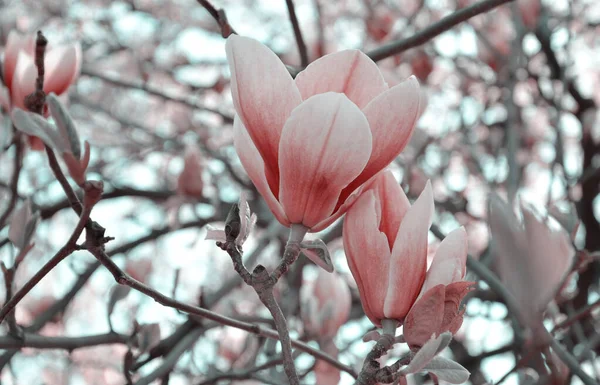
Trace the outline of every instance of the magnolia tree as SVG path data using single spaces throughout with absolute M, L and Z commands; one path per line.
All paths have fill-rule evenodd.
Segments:
M 599 52 L 597 35 L 600 7 L 596 1 L 485 0 L 481 1 L 353 0 L 110 1 L 6 1 L 0 8 L 0 253 L 3 283 L 0 287 L 0 381 L 4 384 L 463 384 L 598 384 L 600 377 L 600 183 Z

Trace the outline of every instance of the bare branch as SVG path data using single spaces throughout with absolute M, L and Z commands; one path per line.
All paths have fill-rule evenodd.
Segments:
M 485 0 L 461 9 L 437 22 L 408 38 L 401 40 L 389 43 L 366 54 L 374 61 L 379 61 L 423 44 L 435 37 L 457 25 L 473 17 L 488 11 L 503 4 L 507 3 L 514 0 Z

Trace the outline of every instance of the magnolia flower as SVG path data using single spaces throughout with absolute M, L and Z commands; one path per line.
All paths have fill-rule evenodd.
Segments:
M 234 122 L 234 144 L 243 166 L 279 222 L 285 226 L 300 225 L 313 232 L 322 230 L 342 215 L 358 196 L 361 186 L 391 162 L 404 148 L 412 133 L 417 119 L 424 105 L 421 101 L 418 81 L 413 77 L 390 89 L 375 63 L 358 50 L 348 50 L 325 56 L 315 61 L 293 79 L 284 65 L 275 54 L 262 44 L 252 39 L 232 35 L 227 39 L 226 48 L 231 74 L 231 86 L 234 106 L 237 113 Z
M 570 242 L 568 234 L 562 229 L 553 230 L 548 227 L 546 223 L 538 218 L 531 209 L 521 203 L 521 210 L 523 217 L 522 224 L 514 214 L 511 207 L 496 195 L 492 194 L 489 200 L 489 224 L 495 248 L 495 260 L 499 275 L 506 287 L 516 300 L 518 316 L 523 324 L 532 328 L 534 332 L 542 327 L 543 314 L 549 303 L 553 300 L 570 269 L 575 254 Z
M 35 35 L 21 35 L 14 31 L 10 31 L 5 49 L 2 72 L 6 89 L 4 93 L 0 88 L 0 104 L 9 110 L 15 107 L 25 109 L 24 98 L 35 91 L 35 83 L 37 76 L 37 70 L 34 63 L 35 53 Z M 81 48 L 79 43 L 62 46 L 50 47 L 46 48 L 45 61 L 44 93 L 52 92 L 60 96 L 66 93 L 69 87 L 79 75 L 81 64 Z M 38 138 L 29 138 L 33 149 L 43 149 L 43 143 Z
M 305 333 L 317 341 L 320 349 L 336 359 L 338 350 L 333 340 L 339 329 L 348 319 L 351 308 L 351 295 L 348 285 L 342 277 L 335 273 L 331 274 L 319 269 L 317 278 L 302 287 L 300 297 L 302 305 L 301 314 L 304 325 Z M 327 385 L 338 385 L 341 376 L 340 370 L 323 361 L 319 360 L 315 365 L 315 374 L 318 384 Z
M 336 336 L 338 330 L 348 319 L 351 307 L 351 294 L 347 284 L 342 277 L 335 273 L 331 274 L 319 268 L 317 279 L 303 286 L 300 295 L 302 306 L 301 313 L 305 328 L 305 332 L 309 335 L 321 340 L 330 339 Z
M 184 167 L 177 180 L 177 192 L 181 195 L 191 197 L 202 198 L 203 187 L 202 172 L 204 165 L 204 161 L 200 153 L 197 149 L 191 148 L 186 149 L 184 157 Z
M 343 228 L 344 247 L 351 272 L 356 280 L 363 308 L 369 319 L 377 326 L 381 326 L 382 320 L 387 319 L 404 322 L 410 311 L 420 316 L 426 315 L 435 321 L 431 327 L 425 340 L 429 339 L 432 333 L 438 334 L 446 330 L 455 331 L 462 321 L 462 316 L 458 321 L 459 311 L 456 305 L 467 292 L 463 289 L 467 248 L 466 232 L 462 227 L 448 235 L 439 245 L 429 271 L 427 270 L 428 230 L 431 225 L 434 207 L 431 185 L 428 181 L 424 190 L 412 206 L 389 170 L 379 175 L 369 189 L 365 191 L 346 215 Z M 429 301 L 433 297 L 442 304 L 439 314 L 429 316 Z M 411 344 L 416 347 L 421 341 L 422 333 L 421 329 L 413 331 L 416 337 Z M 439 315 L 443 315 L 442 322 L 438 322 Z M 425 303 L 415 302 L 420 297 Z M 446 299 L 452 304 L 445 305 Z

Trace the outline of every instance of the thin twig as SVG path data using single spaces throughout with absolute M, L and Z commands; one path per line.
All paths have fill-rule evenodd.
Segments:
M 0 324 L 4 319 L 25 296 L 27 294 L 52 270 L 63 260 L 78 248 L 76 243 L 87 223 L 93 206 L 85 206 L 82 212 L 78 222 L 72 234 L 65 245 L 18 291 L 15 294 L 10 300 L 6 302 L 0 310 Z
M 225 38 L 232 34 L 238 34 L 229 23 L 227 19 L 226 15 L 223 9 L 218 9 L 213 6 L 209 1 L 205 0 L 197 0 L 199 4 L 203 6 L 215 20 L 219 25 L 221 29 L 221 35 Z
M 21 134 L 15 130 L 15 155 L 13 169 L 13 174 L 10 182 L 9 189 L 11 196 L 9 200 L 5 210 L 1 216 L 0 214 L 0 230 L 5 226 L 7 220 L 10 216 L 16 205 L 18 198 L 18 185 L 21 171 L 22 167 L 23 151 L 24 146 Z
M 593 303 L 588 305 L 582 309 L 578 312 L 570 316 L 566 319 L 560 323 L 554 326 L 551 333 L 554 333 L 559 330 L 570 326 L 574 323 L 591 314 L 592 311 L 600 307 L 600 300 L 597 300 Z
M 556 354 L 570 370 L 573 374 L 580 378 L 582 382 L 586 385 L 598 385 L 598 383 L 591 378 L 588 374 L 584 372 L 581 366 L 575 357 L 574 357 L 555 339 L 548 333 L 548 337 L 550 338 L 550 345 Z
M 418 32 L 408 38 L 401 40 L 389 43 L 366 54 L 374 61 L 379 61 L 423 44 L 435 37 L 457 25 L 475 16 L 488 11 L 496 7 L 514 0 L 485 0 L 459 10 L 437 22 Z
M 233 117 L 215 109 L 203 105 L 199 103 L 192 97 L 178 96 L 171 94 L 169 94 L 158 88 L 144 83 L 125 80 L 111 75 L 103 74 L 94 71 L 88 68 L 83 68 L 81 74 L 87 76 L 97 78 L 103 81 L 116 86 L 142 90 L 149 94 L 160 98 L 166 101 L 170 101 L 186 105 L 192 108 L 210 112 L 221 116 L 226 123 L 233 123 Z
M 158 292 L 133 278 L 120 269 L 112 259 L 99 247 L 88 247 L 87 250 L 95 256 L 102 265 L 104 265 L 114 277 L 117 283 L 131 287 L 133 289 L 146 295 L 162 305 L 190 314 L 196 315 L 217 322 L 222 325 L 231 326 L 257 335 L 276 340 L 280 339 L 277 331 L 267 328 L 227 317 L 203 308 L 183 303 L 168 297 Z M 303 342 L 296 340 L 291 340 L 291 345 L 317 358 L 323 360 L 355 377 L 357 376 L 356 372 L 351 368 L 342 364 L 335 359 L 328 355 L 311 347 Z
M 71 351 L 76 349 L 89 347 L 108 344 L 127 344 L 131 336 L 115 333 L 110 333 L 95 335 L 76 337 L 64 337 L 44 336 L 36 334 L 26 333 L 22 337 L 18 338 L 7 336 L 0 337 L 0 349 L 17 349 L 24 348 L 47 349 L 59 349 Z
M 296 42 L 300 56 L 301 62 L 301 67 L 305 68 L 309 63 L 307 48 L 305 43 L 303 37 L 297 17 L 293 0 L 286 0 L 286 3 L 289 15 L 290 21 L 292 25 L 295 37 Z

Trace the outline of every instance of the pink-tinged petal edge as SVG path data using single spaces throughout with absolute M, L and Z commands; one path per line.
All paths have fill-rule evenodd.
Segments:
M 17 62 L 12 82 L 11 91 L 11 101 L 12 107 L 17 107 L 26 110 L 24 100 L 26 96 L 32 93 L 35 89 L 36 70 L 34 64 L 33 59 L 25 53 L 20 52 Z
M 279 199 L 290 222 L 304 225 L 310 229 L 333 214 L 341 191 L 346 186 L 363 170 L 371 151 L 371 135 L 365 115 L 343 94 L 326 93 L 317 95 L 305 101 L 293 111 L 285 125 L 281 137 L 279 153 L 280 182 Z
M 372 188 L 376 193 L 382 208 L 381 212 L 386 213 L 382 216 L 379 228 L 387 236 L 390 249 L 391 250 L 394 244 L 401 223 L 406 213 L 411 208 L 410 201 L 395 178 L 390 170 L 385 170 L 376 177 Z
M 266 179 L 263 160 L 255 146 L 246 129 L 237 115 L 233 123 L 234 135 L 234 146 L 242 164 L 248 175 L 267 204 L 278 221 L 284 226 L 289 227 L 290 223 L 281 205 L 275 197 L 268 184 Z
M 22 52 L 29 55 L 33 55 L 33 49 L 34 39 L 32 35 L 22 35 L 14 31 L 10 31 L 8 36 L 3 62 L 3 75 L 5 84 L 10 91 L 14 75 L 16 70 L 19 53 Z
M 392 250 L 389 273 L 388 289 L 384 304 L 384 312 L 387 318 L 401 320 L 405 317 L 420 291 L 425 278 L 427 265 L 428 231 L 432 221 L 434 210 L 433 195 L 430 181 L 428 181 L 425 188 L 419 197 L 403 218 Z
M 426 276 L 421 293 L 423 293 L 435 286 L 440 284 L 447 285 L 460 280 L 464 277 L 466 270 L 466 263 L 468 243 L 467 234 L 463 226 L 449 233 L 440 244 L 436 252 L 435 256 Z
M 44 91 L 47 93 L 53 92 L 58 95 L 65 93 L 69 87 L 78 77 L 81 66 L 82 55 L 79 43 L 57 47 L 49 51 L 45 60 L 46 74 L 44 85 Z
M 256 147 L 264 160 L 266 178 L 275 197 L 279 197 L 278 187 L 279 187 L 278 155 L 280 138 L 284 125 L 294 108 L 298 106 L 302 100 L 294 81 L 285 66 L 273 52 L 261 43 L 253 39 L 232 35 L 226 41 L 226 51 L 231 73 L 231 87 L 234 106 Z
M 373 137 L 373 150 L 368 163 L 363 171 L 345 190 L 342 196 L 349 195 L 352 191 L 386 167 L 402 152 L 412 136 L 419 115 L 421 99 L 419 83 L 415 77 L 411 77 L 381 94 L 371 101 L 363 110 L 369 122 Z
M 371 189 L 362 195 L 347 213 L 344 219 L 343 230 L 343 237 L 344 249 L 351 272 L 358 286 L 361 302 L 366 315 L 377 326 L 381 326 L 381 321 L 384 317 L 383 308 L 387 288 L 388 272 L 391 253 L 387 238 L 378 228 L 380 220 L 377 211 L 377 207 L 380 203 Z
M 403 328 L 404 337 L 411 349 L 421 347 L 430 339 L 433 334 L 439 335 L 442 325 L 444 314 L 445 288 L 444 285 L 437 285 L 426 292 L 414 305 L 406 317 Z
M 321 57 L 312 63 L 304 70 L 298 74 L 295 81 L 304 100 L 321 93 L 330 92 L 344 93 L 354 103 L 361 109 L 378 95 L 386 91 L 388 87 L 378 67 L 370 58 L 360 51 L 356 50 L 346 50 Z

